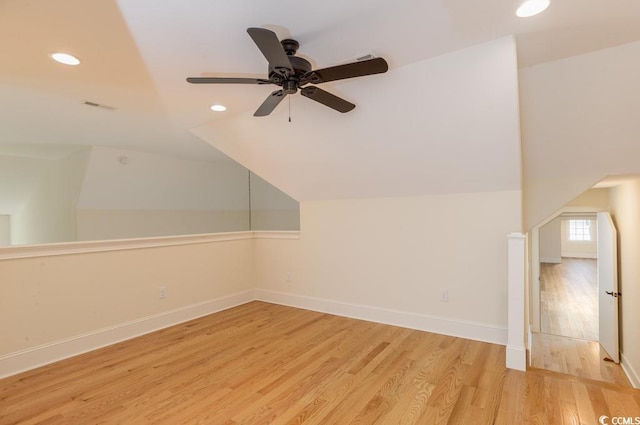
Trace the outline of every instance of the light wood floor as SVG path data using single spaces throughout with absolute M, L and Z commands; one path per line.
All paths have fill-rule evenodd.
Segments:
M 592 341 L 598 341 L 598 305 L 597 282 L 597 260 L 587 259 L 563 258 L 561 264 L 552 264 L 542 263 L 540 268 L 541 332 L 545 333 Z
M 0 381 L 0 424 L 304 424 L 475 424 L 596 424 L 599 416 L 640 416 L 640 391 L 544 371 L 520 372 L 505 369 L 505 347 L 258 302 L 241 306 L 12 377 Z
M 548 334 L 534 334 L 533 337 L 531 354 L 532 358 L 531 363 L 533 367 L 567 374 L 588 379 L 613 383 L 626 387 L 632 387 L 620 365 L 603 360 L 608 356 L 597 341 L 589 341 Z
M 558 372 L 589 379 L 614 383 L 624 386 L 631 386 L 620 365 L 604 361 L 608 356 L 598 342 L 598 317 L 597 260 L 587 259 L 563 258 L 561 264 L 541 264 L 541 327 L 542 333 L 533 335 L 531 355 L 531 363 L 533 367 Z

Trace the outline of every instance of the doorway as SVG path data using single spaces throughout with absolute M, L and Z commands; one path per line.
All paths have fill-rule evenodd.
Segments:
M 539 302 L 537 315 L 538 325 L 531 337 L 531 354 L 530 365 L 535 368 L 568 374 L 584 378 L 614 383 L 629 387 L 629 381 L 619 365 L 605 360 L 608 356 L 599 341 L 599 308 L 597 223 L 595 213 L 590 212 L 560 214 L 538 229 L 538 280 L 539 284 L 536 303 Z

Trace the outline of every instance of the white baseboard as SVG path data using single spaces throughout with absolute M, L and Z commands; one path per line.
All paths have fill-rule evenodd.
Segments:
M 571 258 L 590 259 L 597 259 L 597 254 L 590 253 L 572 252 L 563 252 L 562 255 L 563 258 Z
M 533 333 L 531 324 L 528 324 L 526 347 L 525 358 L 526 356 L 525 363 L 526 361 L 528 367 L 532 367 L 532 356 L 531 356 L 533 341 Z
M 561 257 L 541 257 L 539 260 L 540 264 L 541 263 L 560 264 L 562 261 Z
M 408 328 L 502 345 L 506 345 L 507 337 L 507 328 L 483 323 L 450 319 L 377 307 L 347 303 L 333 300 L 265 290 L 256 289 L 237 293 L 116 325 L 0 356 L 0 378 L 6 377 L 133 338 L 200 317 L 208 315 L 256 300 L 358 319 Z
M 0 378 L 5 377 L 71 357 L 165 328 L 200 317 L 231 308 L 255 300 L 254 291 L 250 290 L 225 296 L 215 299 L 150 316 L 56 341 L 16 352 L 0 356 Z
M 506 364 L 507 368 L 523 371 L 526 371 L 527 365 L 527 360 L 526 349 L 522 347 L 516 347 L 506 346 Z
M 257 300 L 336 315 L 430 332 L 480 341 L 502 345 L 506 345 L 507 339 L 507 328 L 483 323 L 450 319 L 426 315 L 418 313 L 406 312 L 364 305 L 353 304 L 327 299 L 312 297 L 266 290 L 256 289 L 255 294 Z
M 640 376 L 635 370 L 626 357 L 621 352 L 621 360 L 620 364 L 627 377 L 634 388 L 639 389 L 640 387 Z

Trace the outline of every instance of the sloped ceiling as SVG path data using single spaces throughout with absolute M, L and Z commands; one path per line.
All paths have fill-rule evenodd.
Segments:
M 291 98 L 292 122 L 288 122 L 288 107 L 280 108 L 267 119 L 249 119 L 238 114 L 221 123 L 207 124 L 193 131 L 260 175 L 269 176 L 272 184 L 285 189 L 292 196 L 300 201 L 345 198 L 404 196 L 520 189 L 520 160 L 517 103 L 517 76 L 513 40 L 507 38 L 398 68 L 384 74 L 336 84 L 333 90 L 349 99 L 357 99 L 358 107 L 348 114 L 340 114 L 299 96 Z
M 513 13 L 519 1 L 470 2 L 466 0 L 365 0 L 309 2 L 283 0 L 278 2 L 182 0 L 5 0 L 0 3 L 0 49 L 5 59 L 0 70 L 0 143 L 93 144 L 196 158 L 225 160 L 221 150 L 297 199 L 402 195 L 519 188 L 519 162 L 513 124 L 517 119 L 517 87 L 512 86 L 515 55 L 508 53 L 511 34 L 515 35 L 519 66 L 528 66 L 640 39 L 640 3 L 635 0 L 556 0 L 545 13 L 529 20 L 517 19 Z M 254 119 L 252 113 L 272 89 L 265 86 L 193 86 L 184 82 L 186 76 L 215 75 L 265 75 L 267 64 L 244 30 L 251 26 L 267 26 L 282 38 L 291 36 L 301 43 L 299 54 L 310 59 L 315 68 L 334 65 L 371 52 L 388 60 L 391 69 L 387 74 L 323 85 L 328 90 L 357 104 L 355 111 L 342 115 L 295 95 L 291 100 L 292 123 L 288 122 L 289 105 L 284 102 L 272 116 Z M 75 54 L 83 61 L 79 67 L 66 67 L 52 62 L 46 55 L 60 50 Z M 213 103 L 224 103 L 229 110 L 216 115 L 207 108 Z M 85 100 L 115 107 L 115 111 L 84 106 Z M 497 125 L 508 108 L 508 126 Z

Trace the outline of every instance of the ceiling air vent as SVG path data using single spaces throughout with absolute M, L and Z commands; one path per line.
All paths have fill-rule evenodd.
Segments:
M 83 104 L 87 106 L 104 109 L 112 111 L 114 111 L 118 108 L 112 106 L 100 104 L 95 102 L 88 101 L 84 101 Z

